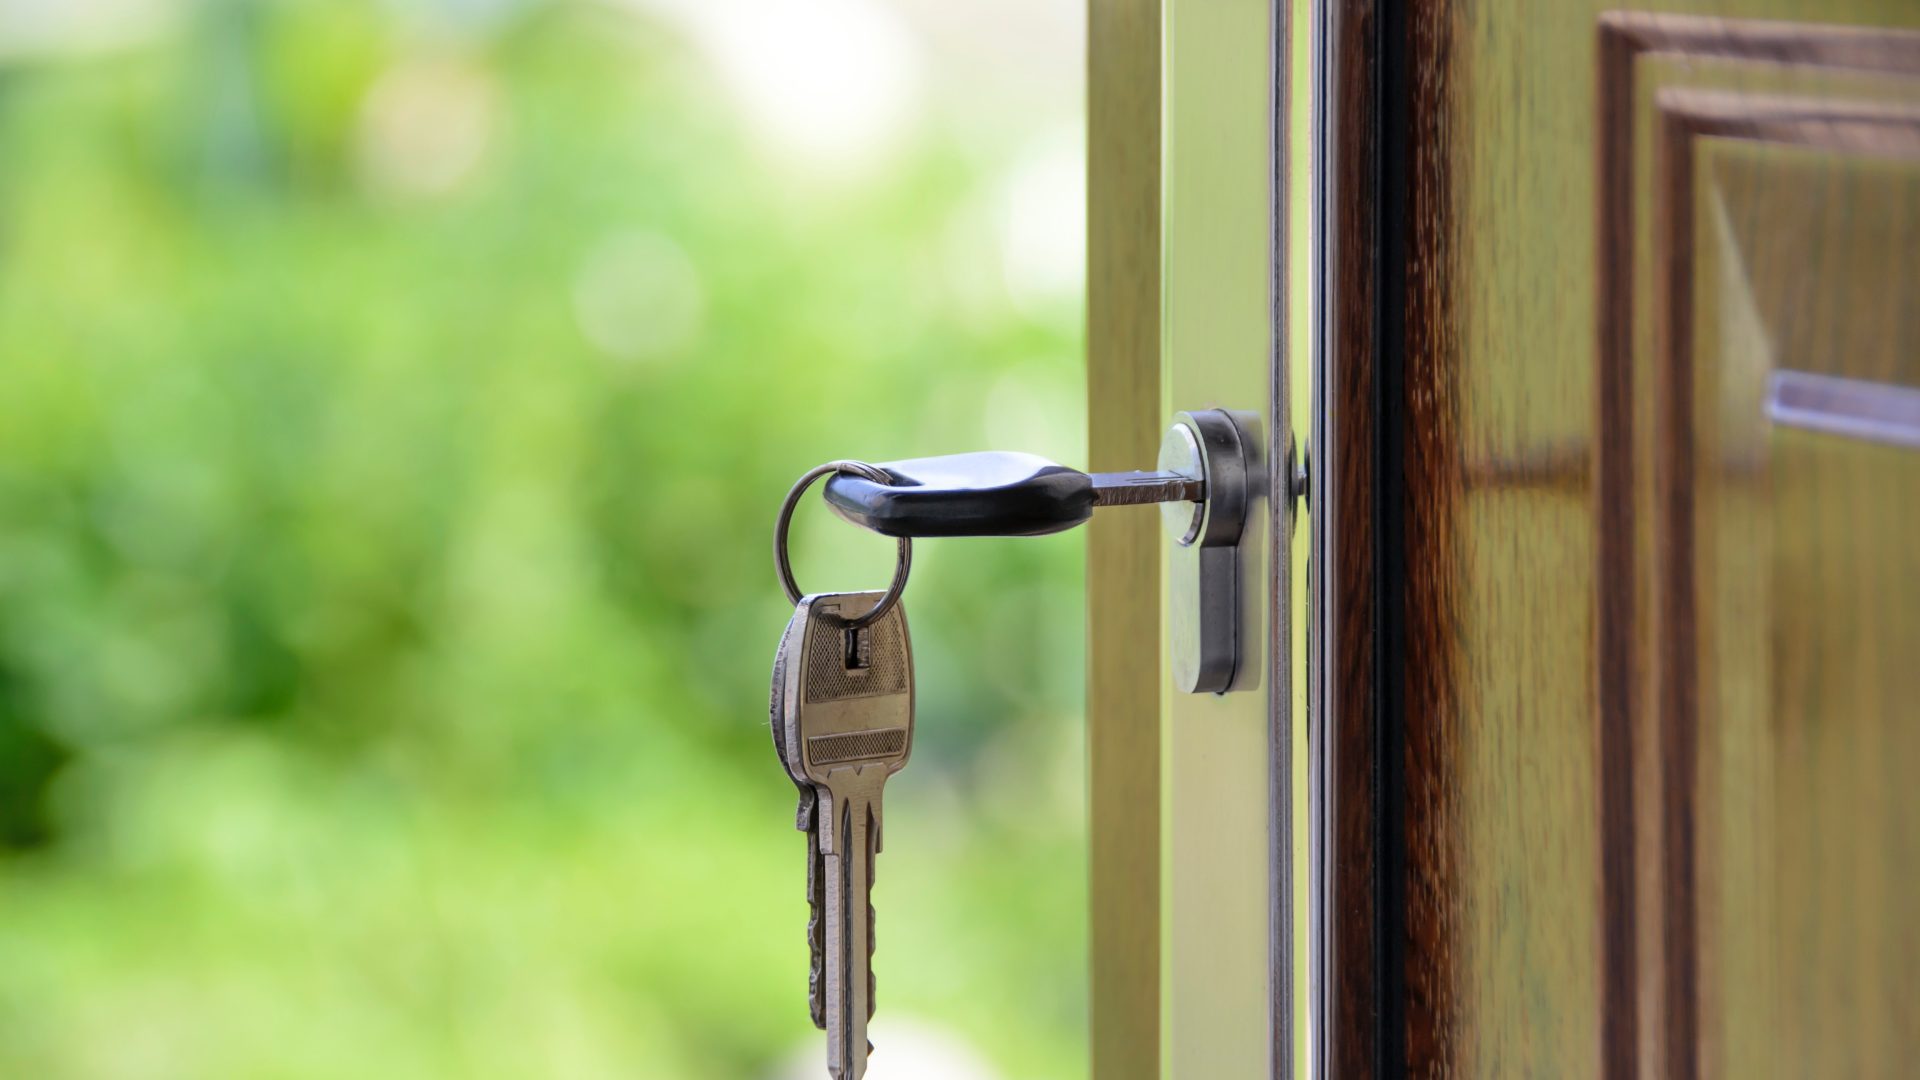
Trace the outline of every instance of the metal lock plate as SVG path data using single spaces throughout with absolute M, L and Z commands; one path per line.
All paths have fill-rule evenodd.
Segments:
M 1248 517 L 1253 492 L 1259 490 L 1258 417 L 1219 409 L 1179 413 L 1164 437 L 1158 463 L 1159 470 L 1197 479 L 1204 483 L 1204 499 L 1197 503 L 1173 502 L 1161 504 L 1168 535 L 1168 612 L 1171 673 L 1177 690 L 1190 693 L 1223 693 L 1233 689 L 1241 668 L 1241 556 L 1239 545 Z

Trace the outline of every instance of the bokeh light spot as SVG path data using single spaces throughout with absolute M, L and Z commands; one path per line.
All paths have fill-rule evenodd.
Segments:
M 670 238 L 652 231 L 637 230 L 617 234 L 601 242 L 584 260 L 573 283 L 573 304 L 576 321 L 586 339 L 607 355 L 624 361 L 661 357 L 685 348 L 698 337 L 705 311 L 705 295 L 697 269 L 683 248 Z
M 897 14 L 873 0 L 810 0 L 806 4 L 765 3 L 754 0 L 631 0 L 680 23 L 704 51 L 765 144 L 816 173 L 851 176 L 875 164 L 914 123 L 923 96 L 924 60 L 914 33 Z
M 426 197 L 450 194 L 471 177 L 484 159 L 497 127 L 498 100 L 493 81 L 483 69 L 458 60 L 436 59 L 408 62 L 384 74 L 370 89 L 363 104 L 357 140 L 357 161 L 362 182 L 374 194 L 392 197 Z

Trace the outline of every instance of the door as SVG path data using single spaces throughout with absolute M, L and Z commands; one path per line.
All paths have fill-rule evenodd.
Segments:
M 1595 3 L 1327 2 L 1320 9 L 1323 218 L 1315 417 L 1315 768 L 1320 916 L 1312 994 L 1323 1075 L 1775 1076 L 1904 1074 L 1920 1049 L 1920 791 L 1920 545 L 1920 8 L 1875 0 L 1671 1 L 1646 11 Z
M 1218 408 L 1240 413 L 1256 445 L 1257 481 L 1238 548 L 1239 659 L 1229 691 L 1183 694 L 1168 682 L 1166 654 L 1186 631 L 1165 562 L 1174 545 L 1156 514 L 1114 513 L 1096 517 L 1089 536 L 1092 1047 L 1094 1075 L 1110 1078 L 1287 1076 L 1304 1037 L 1293 987 L 1304 938 L 1304 875 L 1294 872 L 1304 846 L 1303 701 L 1296 676 L 1306 534 L 1292 526 L 1293 403 L 1306 404 L 1289 383 L 1288 345 L 1303 340 L 1305 279 L 1289 277 L 1288 240 L 1306 225 L 1304 194 L 1305 74 L 1287 6 L 1264 0 L 1120 0 L 1089 5 L 1089 356 L 1091 468 L 1133 470 L 1153 461 L 1174 412 Z

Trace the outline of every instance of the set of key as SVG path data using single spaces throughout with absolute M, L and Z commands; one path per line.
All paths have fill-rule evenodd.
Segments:
M 773 743 L 800 796 L 795 825 L 808 835 L 809 997 L 812 1020 L 827 1033 L 828 1069 L 834 1080 L 860 1080 L 872 1049 L 866 1035 L 875 997 L 872 887 L 883 836 L 882 796 L 887 780 L 906 765 L 913 744 L 914 666 L 906 617 L 901 604 L 914 536 L 1036 535 L 1070 528 L 1088 519 L 1095 506 L 1202 500 L 1205 486 L 1196 476 L 1173 473 L 1084 474 L 1026 454 L 982 453 L 873 465 L 857 462 L 831 462 L 805 474 L 786 498 L 775 529 L 776 564 L 794 611 L 774 657 L 770 714 Z M 826 501 L 843 519 L 899 539 L 900 563 L 887 591 L 801 595 L 785 552 L 788 523 L 802 493 L 820 476 L 830 476 Z
M 865 1033 L 874 1009 L 872 889 L 875 857 L 882 848 L 882 794 L 887 779 L 906 765 L 912 742 L 914 684 L 912 656 L 905 613 L 897 603 L 867 626 L 849 625 L 879 604 L 882 592 L 809 595 L 801 598 L 782 638 L 774 665 L 771 722 L 774 743 L 801 796 L 795 825 L 808 834 L 811 967 L 808 990 L 813 1021 L 827 1032 L 830 1075 L 837 1080 L 855 1080 L 864 1075 L 871 1047 Z

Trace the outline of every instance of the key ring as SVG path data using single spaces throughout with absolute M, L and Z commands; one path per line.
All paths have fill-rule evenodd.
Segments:
M 790 490 L 778 514 L 774 539 L 774 552 L 777 571 L 789 601 L 797 605 L 803 597 L 794 577 L 787 549 L 789 526 L 798 502 L 808 488 L 822 476 L 837 473 L 854 475 L 882 485 L 893 485 L 894 477 L 874 465 L 852 460 L 834 460 L 816 467 L 803 474 Z M 865 614 L 845 621 L 847 627 L 855 629 L 869 625 L 887 613 L 899 600 L 907 583 L 911 564 L 911 539 L 905 536 L 898 538 L 896 569 L 892 582 L 877 604 Z

